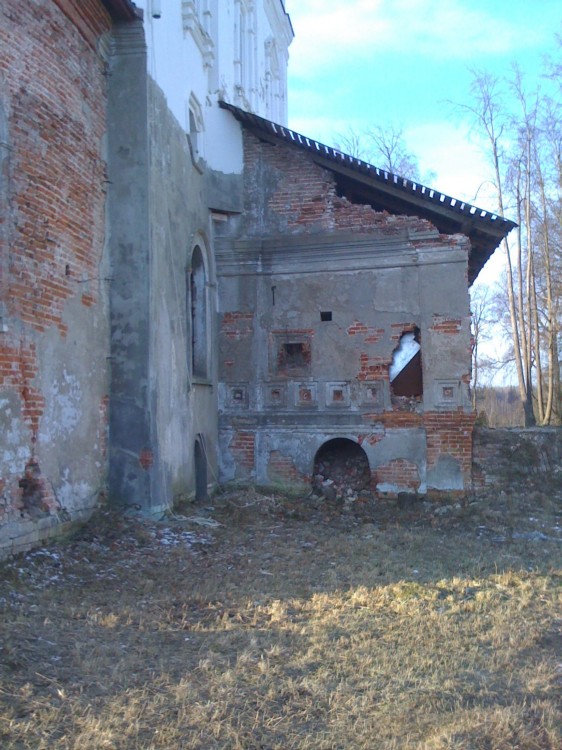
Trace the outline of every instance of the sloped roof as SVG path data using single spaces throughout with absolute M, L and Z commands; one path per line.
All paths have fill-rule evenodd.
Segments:
M 443 234 L 461 233 L 469 237 L 472 247 L 469 263 L 469 283 L 473 282 L 486 262 L 507 234 L 517 226 L 514 222 L 433 189 L 394 174 L 311 139 L 288 128 L 248 112 L 226 102 L 220 102 L 221 107 L 231 112 L 244 127 L 261 139 L 274 143 L 282 143 L 309 153 L 317 164 L 333 172 L 344 195 L 354 201 L 371 205 L 378 210 L 385 210 L 395 214 L 415 215 L 428 220 Z

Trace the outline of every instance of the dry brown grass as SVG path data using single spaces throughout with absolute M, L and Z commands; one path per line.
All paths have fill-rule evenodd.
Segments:
M 559 750 L 562 746 L 562 535 L 560 507 L 543 496 L 509 503 L 508 514 L 501 501 L 453 507 L 443 514 L 382 508 L 376 524 L 307 511 L 302 502 L 249 492 L 219 497 L 213 508 L 186 508 L 184 517 L 157 525 L 103 515 L 75 538 L 4 565 L 0 574 L 1 642 L 0 657 L 0 747 L 6 750 L 56 748 L 62 750 L 200 749 L 229 748 L 236 750 L 370 748 L 416 750 Z

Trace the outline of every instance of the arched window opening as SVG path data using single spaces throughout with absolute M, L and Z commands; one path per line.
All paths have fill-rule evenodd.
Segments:
M 194 377 L 204 378 L 208 377 L 207 334 L 207 310 L 206 287 L 206 275 L 203 254 L 199 246 L 196 246 L 193 252 L 189 280 L 190 315 L 191 321 L 191 353 L 192 371 Z
M 406 403 L 402 399 L 413 399 L 418 402 L 423 394 L 423 386 L 421 352 L 420 331 L 418 327 L 414 329 L 403 333 L 400 339 L 398 347 L 394 350 L 392 362 L 389 371 L 389 375 L 394 405 Z
M 345 438 L 335 438 L 324 443 L 316 454 L 314 462 L 313 479 L 313 486 L 315 494 L 322 496 L 327 500 L 334 501 L 343 507 L 352 504 L 361 498 L 370 497 L 371 479 L 371 472 L 367 456 L 362 447 L 353 441 Z
M 195 482 L 195 500 L 206 500 L 208 497 L 207 465 L 206 454 L 205 450 L 204 439 L 202 435 L 198 435 L 194 444 L 194 460 Z
M 202 136 L 204 129 L 202 111 L 199 102 L 195 96 L 191 93 L 188 104 L 188 113 L 187 117 L 188 121 L 188 142 L 190 147 L 191 157 L 193 162 L 197 167 L 198 161 L 204 157 L 203 148 L 203 140 Z

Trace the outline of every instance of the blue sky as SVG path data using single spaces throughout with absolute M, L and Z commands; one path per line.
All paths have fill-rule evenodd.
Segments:
M 338 135 L 350 126 L 359 131 L 373 125 L 392 125 L 403 129 L 408 149 L 418 157 L 422 172 L 433 171 L 436 175 L 432 185 L 442 191 L 494 211 L 495 205 L 484 184 L 475 200 L 476 192 L 487 176 L 487 166 L 476 139 L 470 138 L 469 126 L 448 102 L 467 102 L 471 76 L 469 68 L 484 69 L 498 75 L 508 74 L 516 60 L 531 85 L 537 82 L 545 55 L 556 52 L 555 33 L 562 33 L 562 0 L 370 0 L 284 0 L 295 30 L 295 38 L 290 49 L 289 76 L 289 126 L 324 143 L 335 144 Z

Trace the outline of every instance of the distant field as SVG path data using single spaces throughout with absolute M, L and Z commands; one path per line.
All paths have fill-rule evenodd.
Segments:
M 422 506 L 399 510 L 390 503 L 382 504 L 373 524 L 308 506 L 306 501 L 250 491 L 219 495 L 208 507 L 186 506 L 181 515 L 158 525 L 101 513 L 79 536 L 0 566 L 0 747 L 4 750 L 97 750 L 278 749 L 537 750 L 562 748 L 562 506 L 541 495 L 446 505 L 436 510 Z

